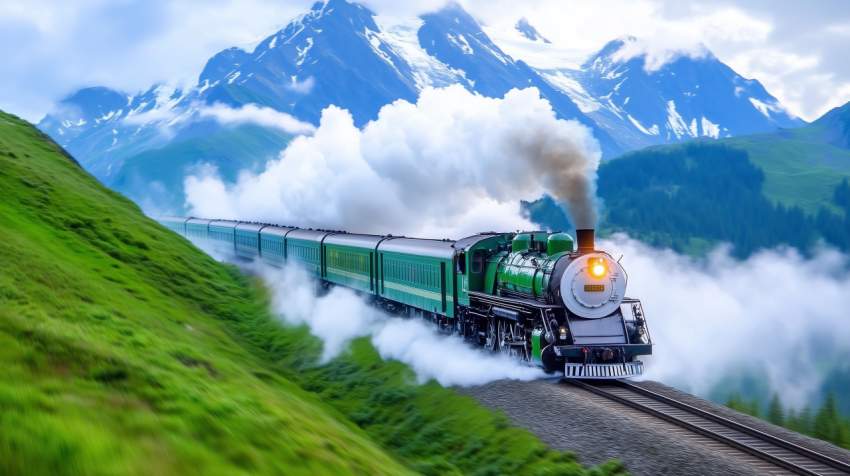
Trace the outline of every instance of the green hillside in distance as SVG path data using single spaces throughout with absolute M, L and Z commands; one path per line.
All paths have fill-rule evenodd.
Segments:
M 813 216 L 822 206 L 842 215 L 845 211 L 833 203 L 833 192 L 844 178 L 850 177 L 850 103 L 832 110 L 811 124 L 803 127 L 792 129 L 781 129 L 773 132 L 722 139 L 717 142 L 748 151 L 751 162 L 765 172 L 764 194 L 775 203 L 783 203 L 786 207 L 797 206 Z
M 133 202 L 100 184 L 43 134 L 21 119 L 0 112 L 0 423 L 0 474 L 98 475 L 103 474 L 211 475 L 252 474 L 521 474 L 598 475 L 621 474 L 621 465 L 615 462 L 585 471 L 572 454 L 551 451 L 527 431 L 511 426 L 504 415 L 483 409 L 473 400 L 436 384 L 416 385 L 409 369 L 397 362 L 383 362 L 366 339 L 357 340 L 346 356 L 318 366 L 320 344 L 303 328 L 283 327 L 268 311 L 268 297 L 259 282 L 209 257 L 183 238 L 144 216 Z
M 784 129 L 767 133 L 715 140 L 705 138 L 675 145 L 655 146 L 632 152 L 602 164 L 598 170 L 597 193 L 602 200 L 602 217 L 598 228 L 602 236 L 621 231 L 656 247 L 666 247 L 693 255 L 703 255 L 722 242 L 732 243 L 735 256 L 744 257 L 760 249 L 788 245 L 806 251 L 821 239 L 843 250 L 850 250 L 850 203 L 844 196 L 843 185 L 850 175 L 850 104 L 831 111 L 810 125 L 796 129 Z M 533 221 L 551 229 L 571 229 L 567 217 L 551 198 L 546 198 L 523 205 Z
M 106 181 L 106 185 L 139 203 L 147 210 L 160 211 L 182 215 L 185 197 L 182 183 L 189 174 L 197 171 L 197 166 L 206 163 L 215 164 L 221 177 L 228 183 L 235 183 L 241 170 L 260 172 L 267 161 L 277 157 L 293 137 L 281 131 L 253 125 L 244 125 L 230 130 L 225 130 L 209 136 L 197 137 L 173 143 L 161 148 L 143 152 L 127 158 L 122 167 L 111 179 Z

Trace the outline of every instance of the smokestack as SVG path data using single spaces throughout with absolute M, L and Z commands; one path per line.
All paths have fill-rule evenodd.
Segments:
M 576 231 L 577 235 L 578 253 L 590 253 L 594 252 L 595 245 L 594 242 L 594 229 L 577 229 Z

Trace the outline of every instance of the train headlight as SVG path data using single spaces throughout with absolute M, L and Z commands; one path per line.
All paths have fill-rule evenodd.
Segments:
M 589 271 L 592 276 L 596 278 L 601 278 L 607 273 L 608 269 L 606 264 L 603 258 L 591 258 L 589 261 Z

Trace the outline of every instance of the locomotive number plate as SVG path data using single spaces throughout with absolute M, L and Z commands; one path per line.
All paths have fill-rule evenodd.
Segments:
M 604 285 L 585 285 L 584 287 L 584 291 L 589 292 L 602 292 L 606 289 Z

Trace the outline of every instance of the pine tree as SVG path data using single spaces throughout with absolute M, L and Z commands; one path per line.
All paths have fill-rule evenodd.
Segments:
M 834 395 L 830 392 L 825 403 L 818 412 L 814 422 L 813 431 L 813 437 L 830 442 L 839 446 L 846 447 L 850 446 L 850 442 L 848 439 L 848 431 L 842 418 L 838 411 L 838 407 Z
M 786 427 L 796 432 L 812 436 L 812 409 L 808 405 L 798 414 L 789 417 Z
M 751 401 L 749 405 L 749 409 L 748 414 L 757 418 L 762 418 L 760 411 L 760 406 L 757 398 L 755 396 Z
M 771 401 L 767 416 L 767 420 L 772 423 L 778 426 L 785 426 L 785 417 L 781 401 L 777 393 L 774 393 L 773 397 Z

